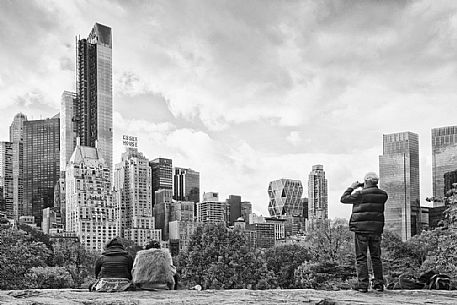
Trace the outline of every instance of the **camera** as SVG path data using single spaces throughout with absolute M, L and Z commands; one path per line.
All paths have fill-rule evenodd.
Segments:
M 358 187 L 363 187 L 364 186 L 364 182 L 358 182 L 357 188 Z

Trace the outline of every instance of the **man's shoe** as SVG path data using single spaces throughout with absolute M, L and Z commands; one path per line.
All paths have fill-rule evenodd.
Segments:
M 379 292 L 383 292 L 384 288 L 385 287 L 381 284 L 375 284 L 377 285 L 373 285 L 372 289 L 377 291 Z

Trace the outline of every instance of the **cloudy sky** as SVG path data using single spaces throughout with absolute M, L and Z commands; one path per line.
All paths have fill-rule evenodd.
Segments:
M 224 1 L 217 0 L 175 1 L 16 1 L 2 0 L 0 6 L 0 140 L 8 140 L 8 128 L 16 112 L 23 112 L 31 119 L 50 117 L 59 111 L 61 94 L 65 90 L 75 91 L 75 35 L 87 36 L 96 21 L 113 29 L 113 86 L 115 163 L 120 160 L 122 134 L 139 136 L 139 148 L 151 159 L 159 156 L 172 158 L 174 165 L 201 171 L 201 191 L 218 191 L 222 200 L 234 193 L 253 203 L 254 211 L 267 215 L 269 181 L 282 178 L 302 179 L 306 195 L 309 172 L 313 164 L 323 164 L 329 187 L 329 217 L 349 217 L 350 209 L 338 202 L 345 187 L 368 171 L 378 171 L 378 157 L 382 152 L 382 134 L 410 131 L 420 134 L 421 200 L 431 194 L 431 128 L 457 124 L 457 1 L 282 1 L 254 0 Z

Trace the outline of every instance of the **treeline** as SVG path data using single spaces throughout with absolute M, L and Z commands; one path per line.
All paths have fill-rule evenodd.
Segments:
M 275 288 L 349 289 L 356 280 L 353 235 L 349 230 L 346 220 L 337 219 L 322 226 L 311 233 L 300 243 L 282 245 L 267 249 L 250 249 L 247 239 L 241 231 L 229 229 L 222 225 L 210 225 L 199 227 L 191 239 L 188 249 L 174 258 L 180 279 L 180 287 L 185 288 L 199 284 L 205 289 L 270 289 Z M 4 224 L 0 229 L 0 289 L 55 288 L 73 288 L 86 287 L 94 281 L 93 268 L 97 254 L 86 251 L 77 241 L 70 239 L 50 240 L 48 236 L 27 226 L 20 226 L 17 230 Z M 395 235 L 388 232 L 384 232 L 382 245 L 383 251 L 384 274 L 388 283 L 396 281 L 400 274 L 409 273 L 417 276 L 424 271 L 433 270 L 453 276 L 456 270 L 457 256 L 457 234 L 455 230 L 437 229 L 414 237 L 407 242 L 403 242 Z M 124 240 L 126 249 L 134 256 L 140 248 L 134 245 L 130 241 Z

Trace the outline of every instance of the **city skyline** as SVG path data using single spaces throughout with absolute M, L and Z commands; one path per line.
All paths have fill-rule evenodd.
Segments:
M 268 181 L 284 178 L 300 180 L 306 185 L 308 173 L 313 164 L 323 164 L 326 170 L 329 217 L 350 217 L 350 207 L 339 204 L 339 198 L 346 187 L 369 171 L 378 171 L 378 156 L 382 154 L 382 134 L 411 131 L 419 135 L 421 204 L 427 205 L 424 198 L 432 195 L 432 171 L 431 128 L 456 125 L 454 101 L 457 96 L 454 83 L 457 79 L 455 54 L 457 31 L 457 3 L 418 1 L 404 3 L 380 2 L 252 2 L 248 5 L 242 2 L 180 1 L 173 3 L 157 1 L 140 3 L 82 2 L 17 2 L 0 3 L 0 20 L 5 31 L 0 31 L 1 47 L 0 95 L 1 112 L 0 141 L 8 141 L 9 127 L 16 113 L 22 112 L 31 120 L 52 117 L 59 111 L 63 91 L 75 92 L 75 35 L 84 35 L 97 22 L 113 28 L 113 103 L 114 111 L 113 164 L 120 162 L 122 151 L 122 134 L 136 135 L 139 139 L 139 148 L 148 159 L 169 158 L 178 166 L 200 171 L 200 192 L 218 192 L 222 199 L 234 193 L 253 203 L 253 211 L 268 215 Z M 89 13 L 86 6 L 94 7 Z

